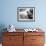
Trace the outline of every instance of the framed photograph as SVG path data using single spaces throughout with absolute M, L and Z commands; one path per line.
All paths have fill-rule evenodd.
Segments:
M 35 20 L 35 7 L 18 7 L 17 10 L 17 19 L 18 21 L 29 22 L 27 21 L 31 22 L 34 22 Z

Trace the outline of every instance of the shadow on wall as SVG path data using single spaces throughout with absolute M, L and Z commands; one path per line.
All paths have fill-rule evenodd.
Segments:
M 0 43 L 2 43 L 2 38 L 3 34 L 1 34 L 7 30 L 4 30 L 4 28 L 6 28 L 4 24 L 0 24 Z

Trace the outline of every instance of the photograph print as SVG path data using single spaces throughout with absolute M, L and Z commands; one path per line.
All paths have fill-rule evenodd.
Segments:
M 20 21 L 29 22 L 27 21 L 31 22 L 35 21 L 35 7 L 18 7 L 17 10 L 17 20 Z

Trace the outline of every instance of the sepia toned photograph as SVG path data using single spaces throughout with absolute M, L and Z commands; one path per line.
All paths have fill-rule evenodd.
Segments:
M 34 21 L 35 21 L 35 7 L 18 7 L 17 10 L 17 20 L 20 21 L 31 21 L 29 22 Z

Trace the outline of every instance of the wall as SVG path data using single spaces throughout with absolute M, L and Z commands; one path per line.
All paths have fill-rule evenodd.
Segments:
M 28 27 L 33 28 L 38 28 L 36 27 L 46 28 L 46 7 L 45 3 L 46 5 L 46 0 L 0 0 L 0 28 L 2 24 L 2 27 L 5 27 L 9 25 L 9 24 L 13 24 L 16 28 L 23 28 L 21 29 L 26 28 L 30 28 Z M 17 7 L 23 7 L 21 6 L 25 6 L 29 7 L 27 6 L 31 7 L 35 7 L 35 22 L 18 22 L 17 19 Z

